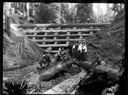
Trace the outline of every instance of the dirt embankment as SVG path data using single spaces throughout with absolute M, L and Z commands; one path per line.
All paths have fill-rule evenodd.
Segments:
M 7 36 L 9 35 L 3 34 L 3 53 L 4 51 L 3 56 L 3 69 L 4 71 L 9 70 L 13 70 L 18 68 L 22 68 L 27 66 L 33 63 L 34 62 L 39 60 L 39 59 L 42 55 L 44 51 L 45 50 L 43 50 L 39 47 L 37 46 L 39 45 L 35 45 L 37 44 L 33 42 L 28 39 L 22 32 L 17 30 L 18 31 L 16 31 L 12 29 L 11 29 L 10 33 L 10 37 Z

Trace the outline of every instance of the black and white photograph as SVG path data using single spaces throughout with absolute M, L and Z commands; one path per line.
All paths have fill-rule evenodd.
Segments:
M 39 2 L 3 2 L 3 72 L 2 93 L 11 95 L 32 94 L 63 94 L 86 95 L 126 95 L 126 79 L 125 75 L 126 71 L 125 60 L 125 3 L 82 3 L 60 2 L 53 2 L 49 3 Z

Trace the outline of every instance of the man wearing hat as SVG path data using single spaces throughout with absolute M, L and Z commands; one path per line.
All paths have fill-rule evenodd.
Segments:
M 82 42 L 79 42 L 78 49 L 78 59 L 81 60 L 82 50 Z
M 87 45 L 85 41 L 82 41 L 82 54 L 81 55 L 82 61 L 87 61 Z
M 72 47 L 72 52 L 73 58 L 76 58 L 76 43 L 75 41 Z
M 72 49 L 73 43 L 70 41 L 68 41 L 68 46 L 69 54 L 72 58 Z
M 79 44 L 78 40 L 75 44 L 75 58 L 78 59 L 78 48 Z

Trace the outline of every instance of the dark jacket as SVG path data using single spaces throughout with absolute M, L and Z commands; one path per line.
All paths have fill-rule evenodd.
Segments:
M 46 62 L 50 63 L 51 61 L 50 56 L 49 55 L 45 55 L 44 58 L 46 61 Z
M 78 52 L 79 54 L 78 49 L 78 43 L 75 47 L 75 57 L 77 60 L 78 56 Z
M 70 56 L 72 56 L 72 48 L 73 44 L 71 43 L 69 43 L 68 47 Z
M 72 55 L 74 59 L 76 55 L 76 50 L 75 49 L 76 45 L 73 45 L 72 50 Z M 74 46 L 75 46 L 75 47 L 74 48 Z

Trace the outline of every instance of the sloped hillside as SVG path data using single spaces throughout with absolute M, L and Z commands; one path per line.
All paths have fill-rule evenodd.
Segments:
M 3 36 L 3 47 L 4 45 L 3 50 L 4 50 L 3 53 L 4 51 L 3 58 L 3 70 L 9 70 L 23 67 L 27 66 L 31 64 L 34 64 L 32 63 L 39 60 L 39 59 L 42 55 L 44 51 L 45 50 L 43 50 L 39 47 L 37 46 L 39 45 L 35 45 L 37 44 L 33 42 L 28 39 L 22 32 L 13 30 L 12 28 L 10 32 L 10 37 L 4 33 Z
M 117 64 L 115 65 L 120 65 L 117 63 L 120 63 L 120 59 L 122 59 L 122 56 L 125 51 L 125 10 L 121 10 L 110 25 L 102 29 L 101 31 L 96 33 L 97 34 L 92 37 L 93 38 L 88 39 L 95 44 L 98 45 L 99 45 L 99 49 L 95 50 L 98 51 L 102 58 L 102 60 L 104 60 L 107 64 L 112 65 Z
M 126 76 L 125 78 L 126 68 L 125 70 L 126 66 L 124 64 L 125 57 L 124 52 L 125 54 L 125 10 L 121 10 L 123 11 L 120 11 L 111 24 L 105 28 L 104 28 L 99 32 L 95 33 L 97 34 L 92 36 L 94 37 L 89 38 L 88 40 L 94 44 L 98 46 L 98 48 L 97 49 L 93 49 L 93 54 L 88 51 L 89 55 L 88 54 L 89 58 L 90 58 L 95 55 L 94 53 L 97 52 L 99 52 L 100 57 L 101 55 L 101 60 L 104 60 L 106 64 L 104 65 L 106 66 L 113 67 L 111 68 L 119 69 L 121 66 L 120 71 L 123 71 L 122 75 L 119 79 L 119 81 L 117 77 L 116 79 L 117 81 L 115 84 L 115 82 L 111 80 L 112 82 L 112 84 L 111 85 L 107 85 L 109 84 L 109 79 L 107 78 L 108 76 L 103 79 L 106 82 L 100 81 L 102 80 L 98 81 L 99 76 L 97 72 L 98 78 L 95 79 L 95 74 L 90 77 L 87 81 L 85 81 L 83 85 L 79 85 L 81 86 L 77 89 L 77 95 L 86 95 L 84 94 L 90 95 L 126 95 L 126 91 L 127 89 L 125 88 L 126 82 Z M 115 94 L 111 93 L 109 94 L 109 92 L 105 93 L 106 94 L 101 94 L 103 90 L 104 92 L 106 88 L 106 87 L 110 87 L 116 84 L 120 85 Z M 89 84 L 88 80 L 91 81 Z M 113 74 L 112 77 L 114 78 Z M 123 66 L 123 70 L 122 68 Z M 104 84 L 105 83 L 107 84 Z
M 119 62 L 121 58 L 122 60 L 122 56 L 125 51 L 125 11 L 124 10 L 120 11 L 108 29 L 107 27 L 103 32 L 105 34 L 101 34 L 102 40 L 101 38 L 100 42 L 102 46 L 100 49 L 100 52 L 102 56 L 107 56 L 105 57 L 109 60 L 110 64 L 111 62 L 117 65 Z M 105 55 L 104 53 L 105 51 Z

